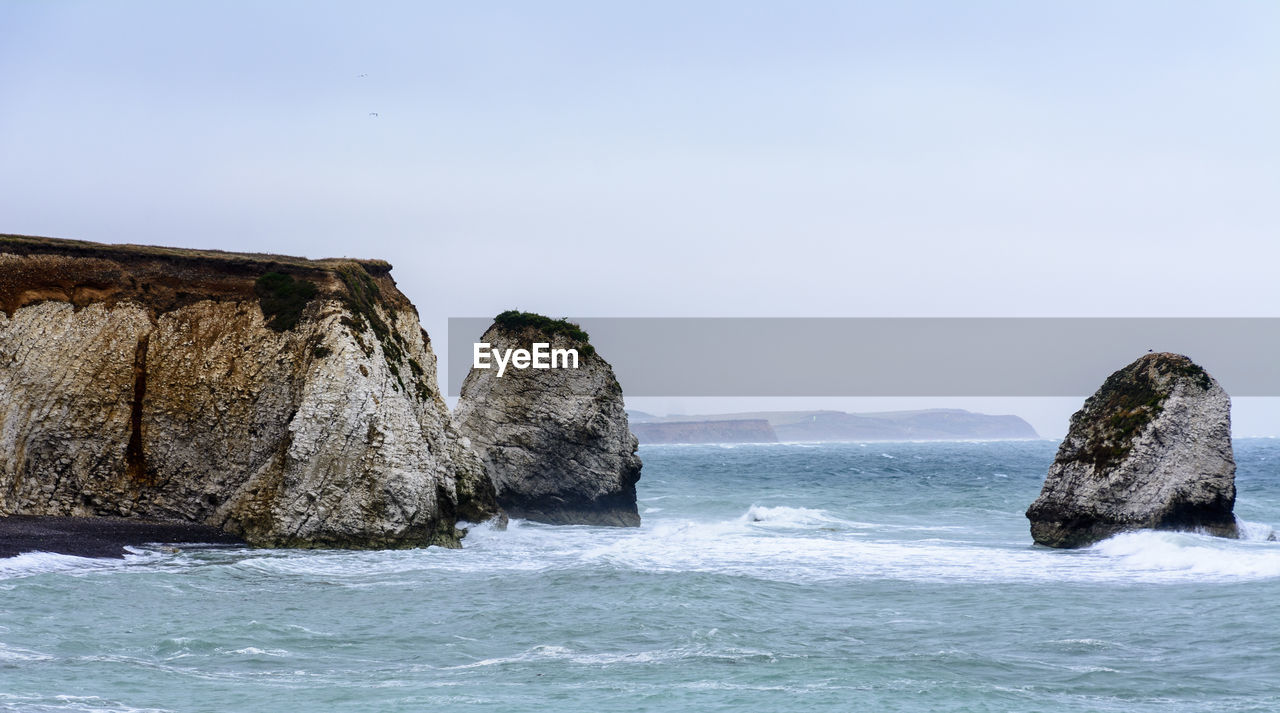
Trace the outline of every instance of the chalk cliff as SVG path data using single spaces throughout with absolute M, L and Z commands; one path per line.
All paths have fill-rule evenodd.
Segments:
M 1199 530 L 1225 536 L 1236 536 L 1234 467 L 1230 430 L 1230 398 L 1207 372 L 1184 356 L 1165 353 L 1148 354 L 1113 374 L 1072 418 L 1069 432 L 1059 449 L 1039 496 L 1026 512 L 1035 542 L 1054 547 L 1081 547 L 1125 530 L 1144 528 Z
M 0 236 L 0 514 L 103 516 L 177 520 L 216 526 L 255 545 L 362 548 L 458 544 L 457 517 L 480 520 L 494 512 L 492 489 L 478 459 L 452 436 L 448 412 L 436 387 L 435 359 L 414 308 L 397 289 L 386 262 L 338 259 L 321 260 L 136 246 L 119 246 L 18 236 Z
M 636 504 L 636 486 L 641 470 L 637 440 L 630 430 L 620 387 L 609 364 L 590 346 L 586 334 L 572 324 L 525 313 L 504 312 L 480 340 L 497 349 L 530 349 L 535 342 L 549 343 L 551 349 L 576 349 L 579 355 L 578 369 L 509 369 L 499 378 L 496 369 L 472 369 L 463 383 L 454 419 L 457 429 L 481 457 L 496 490 L 498 505 L 510 516 L 554 524 L 579 524 L 637 526 L 640 522 Z

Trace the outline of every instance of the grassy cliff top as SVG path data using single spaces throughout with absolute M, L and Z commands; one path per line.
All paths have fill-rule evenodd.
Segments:
M 564 319 L 554 319 L 540 314 L 515 310 L 507 310 L 496 316 L 494 321 L 496 325 L 515 331 L 527 328 L 535 329 L 548 334 L 561 334 L 577 341 L 589 344 L 589 335 L 577 324 Z
M 243 267 L 266 269 L 273 267 L 291 267 L 309 270 L 331 270 L 347 264 L 360 264 L 372 275 L 388 274 L 393 266 L 384 260 L 344 258 L 309 259 L 302 257 L 262 253 L 248 253 L 128 244 L 111 244 L 77 240 L 12 234 L 0 234 L 0 252 L 24 255 L 42 254 L 110 259 L 122 262 L 156 260 L 182 262 L 202 262 L 214 265 L 224 265 L 230 268 Z
M 494 326 L 517 332 L 527 329 L 535 330 L 550 336 L 562 335 L 582 344 L 584 353 L 590 355 L 595 353 L 594 347 L 589 343 L 589 335 L 577 324 L 564 319 L 554 319 L 540 314 L 515 310 L 506 310 L 495 317 Z
M 276 322 L 280 326 L 296 321 L 296 315 L 307 302 L 316 297 L 340 299 L 362 312 L 371 312 L 373 304 L 412 308 L 390 277 L 391 265 L 385 261 L 343 258 L 313 259 L 280 255 L 123 244 L 108 244 L 32 236 L 0 234 L 0 309 L 11 316 L 17 308 L 43 301 L 63 301 L 81 307 L 93 303 L 139 302 L 161 313 L 203 300 L 228 301 L 263 300 L 264 314 L 282 312 L 292 316 Z

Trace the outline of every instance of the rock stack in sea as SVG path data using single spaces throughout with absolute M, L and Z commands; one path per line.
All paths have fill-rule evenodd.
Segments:
M 454 422 L 459 433 L 479 455 L 494 486 L 499 506 L 510 516 L 547 523 L 635 526 L 640 524 L 636 503 L 636 486 L 641 470 L 637 439 L 630 431 L 620 386 L 609 364 L 592 347 L 586 334 L 574 324 L 515 311 L 502 313 L 481 339 L 495 350 L 532 349 L 533 343 L 548 343 L 550 349 L 575 349 L 578 355 L 578 368 L 509 369 L 500 377 L 496 369 L 472 369 L 463 383 Z
M 1184 356 L 1167 353 L 1148 354 L 1108 377 L 1100 389 L 1072 416 L 1069 432 L 1059 449 L 1039 496 L 1026 512 L 1035 542 L 1052 547 L 1082 547 L 1124 531 L 1147 528 L 1201 531 L 1228 537 L 1236 537 L 1234 463 L 1230 430 L 1230 398 L 1205 370 Z

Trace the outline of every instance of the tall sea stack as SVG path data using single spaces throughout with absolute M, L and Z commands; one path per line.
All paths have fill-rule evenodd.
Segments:
M 1040 495 L 1026 512 L 1036 543 L 1061 548 L 1086 546 L 1122 531 L 1147 528 L 1203 531 L 1222 536 L 1236 537 L 1234 465 L 1230 429 L 1230 398 L 1204 369 L 1184 356 L 1167 353 L 1148 354 L 1108 377 L 1100 389 L 1072 416 L 1069 433 L 1059 448 Z
M 512 517 L 553 524 L 639 526 L 635 487 L 641 471 L 637 439 L 630 431 L 620 386 L 609 364 L 591 346 L 585 333 L 572 323 L 515 311 L 501 314 L 480 340 L 495 350 L 533 349 L 535 343 L 547 344 L 549 349 L 575 350 L 578 356 L 577 368 L 507 369 L 500 377 L 496 368 L 471 370 L 463 384 L 453 422 L 482 459 L 495 488 L 499 506 Z
M 140 246 L 120 246 L 20 236 L 0 236 L 0 514 L 127 517 L 203 523 L 263 546 L 383 548 L 457 543 L 460 499 L 464 517 L 480 517 L 493 508 L 480 462 L 453 437 L 448 413 L 436 386 L 435 359 L 414 307 L 397 289 L 385 261 L 324 260 Z

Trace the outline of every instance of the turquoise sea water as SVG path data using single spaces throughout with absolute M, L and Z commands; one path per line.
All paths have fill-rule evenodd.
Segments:
M 516 523 L 504 532 L 476 527 L 459 551 L 358 552 L 143 548 L 121 562 L 35 553 L 0 561 L 0 710 L 5 711 L 862 711 L 1280 711 L 1280 545 L 1265 538 L 1280 521 L 1280 441 L 1237 441 L 1239 503 L 1249 539 L 1229 541 L 1182 533 L 1129 533 L 1077 552 L 1033 548 L 1022 512 L 1038 492 L 1056 443 L 998 442 L 646 447 L 639 493 L 644 526 L 636 531 Z

